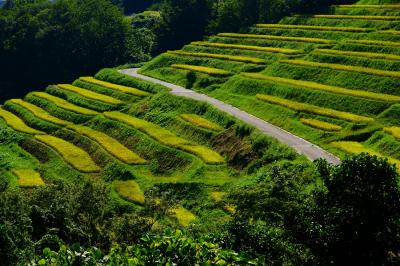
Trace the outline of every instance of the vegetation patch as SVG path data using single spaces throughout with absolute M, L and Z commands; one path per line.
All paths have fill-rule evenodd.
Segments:
M 375 29 L 369 28 L 349 27 L 342 27 L 322 26 L 302 25 L 282 24 L 257 24 L 256 26 L 260 28 L 282 29 L 294 29 L 311 30 L 332 31 L 354 32 L 370 32 L 374 30 Z
M 294 110 L 302 112 L 310 113 L 335 118 L 341 119 L 357 123 L 362 123 L 366 122 L 367 123 L 374 122 L 373 118 L 362 116 L 357 115 L 346 112 L 339 111 L 327 108 L 322 108 L 317 106 L 304 103 L 301 103 L 274 96 L 262 94 L 256 94 L 257 99 L 271 103 L 280 105 L 288 108 Z
M 211 164 L 220 164 L 224 163 L 224 158 L 220 155 L 211 149 L 204 146 L 198 145 L 177 136 L 171 132 L 154 124 L 147 121 L 118 112 L 107 112 L 103 114 L 108 118 L 122 122 L 127 124 L 147 134 L 155 139 L 164 145 L 180 149 L 187 152 L 194 154 L 198 156 L 205 162 Z
M 198 72 L 206 74 L 213 76 L 228 76 L 232 75 L 232 73 L 228 71 L 221 69 L 214 68 L 210 67 L 200 66 L 191 65 L 179 64 L 172 64 L 171 67 L 173 68 L 185 70 Z
M 218 59 L 232 61 L 255 64 L 265 64 L 266 62 L 265 60 L 257 58 L 252 57 L 240 56 L 226 55 L 209 53 L 195 52 L 175 51 L 168 51 L 169 54 L 184 56 L 201 57 Z
M 268 47 L 256 46 L 247 45 L 231 44 L 220 43 L 204 42 L 192 42 L 191 45 L 219 48 L 234 49 L 238 49 L 249 50 L 265 52 L 275 53 L 290 54 L 290 55 L 295 54 L 300 54 L 304 52 L 302 51 L 293 49 L 283 48 Z
M 58 97 L 56 97 L 47 93 L 43 92 L 34 92 L 30 95 L 36 96 L 51 102 L 60 107 L 73 112 L 80 114 L 93 116 L 98 114 L 98 112 L 85 108 L 78 106 Z
M 18 178 L 18 183 L 19 187 L 24 188 L 31 188 L 45 185 L 45 184 L 39 173 L 33 170 L 29 169 L 12 169 L 12 173 Z
M 396 16 L 383 16 L 375 15 L 377 16 L 365 15 L 314 15 L 311 17 L 316 18 L 335 19 L 354 19 L 373 20 L 386 20 L 391 21 L 400 20 L 400 17 Z
M 382 70 L 371 68 L 355 66 L 350 66 L 338 64 L 314 62 L 302 60 L 282 60 L 279 62 L 283 63 L 304 66 L 322 68 L 326 68 L 335 70 L 344 71 L 356 72 L 361 73 L 382 76 L 389 77 L 400 78 L 400 72 L 396 71 L 392 71 Z
M 344 8 L 351 8 L 351 9 L 355 8 L 366 9 L 364 8 L 377 9 L 400 9 L 400 5 L 396 4 L 388 4 L 380 5 L 378 4 L 374 5 L 362 4 L 359 4 L 355 5 L 338 5 L 335 7 Z
M 171 208 L 169 211 L 173 217 L 175 217 L 180 225 L 187 227 L 196 221 L 197 217 L 192 213 L 183 207 L 181 206 L 177 206 L 179 207 Z
M 142 158 L 138 155 L 127 148 L 119 142 L 113 138 L 99 131 L 94 130 L 88 127 L 83 126 L 79 125 L 74 125 L 67 127 L 79 133 L 86 136 L 100 144 L 105 150 L 118 159 L 128 164 L 145 164 L 148 162 Z
M 400 160 L 394 159 L 396 158 L 389 157 L 378 152 L 370 148 L 366 147 L 362 144 L 358 142 L 346 141 L 338 141 L 340 142 L 335 142 L 331 143 L 331 146 L 339 149 L 349 154 L 353 154 L 368 153 L 368 154 L 387 159 L 389 163 L 394 164 L 396 165 L 398 170 L 400 170 Z
M 318 120 L 314 119 L 305 118 L 301 118 L 300 120 L 303 124 L 319 129 L 326 131 L 339 131 L 343 128 L 342 127 L 334 124 Z
M 49 146 L 58 152 L 62 156 L 64 160 L 70 164 L 76 169 L 82 172 L 88 173 L 95 172 L 99 172 L 100 169 L 86 152 L 78 147 L 62 139 L 53 136 L 47 135 L 36 135 L 35 139 Z
M 35 105 L 25 101 L 21 99 L 11 99 L 10 102 L 18 105 L 26 109 L 32 113 L 37 117 L 48 122 L 63 126 L 71 125 L 73 123 L 58 118 L 51 115 L 48 112 L 41 108 Z
M 400 140 L 400 127 L 388 127 L 384 128 L 384 130 L 385 132 L 390 134 L 398 140 Z
M 354 56 L 368 58 L 374 59 L 393 60 L 400 60 L 400 56 L 398 55 L 387 54 L 381 53 L 360 52 L 348 51 L 336 50 L 330 49 L 316 49 L 312 52 L 327 54 L 337 55 Z
M 215 131 L 222 131 L 224 128 L 215 123 L 208 120 L 200 116 L 193 114 L 182 114 L 180 117 L 187 122 L 191 123 L 192 124 L 203 128 L 208 129 Z
M 327 39 L 317 38 L 296 37 L 288 36 L 265 35 L 257 34 L 251 34 L 231 33 L 219 33 L 218 36 L 223 37 L 242 38 L 263 39 L 267 40 L 288 41 L 299 42 L 312 43 L 327 44 L 331 44 L 335 42 L 335 41 Z
M 315 82 L 291 79 L 271 76 L 267 76 L 262 74 L 254 73 L 241 73 L 241 75 L 245 77 L 259 79 L 268 81 L 276 83 L 291 85 L 298 87 L 302 87 L 310 89 L 324 91 L 332 93 L 348 95 L 350 96 L 366 98 L 376 100 L 394 102 L 400 102 L 400 96 L 365 91 L 348 89 L 340 87 L 321 84 Z
M 377 40 L 347 40 L 347 42 L 352 43 L 367 45 L 385 46 L 400 47 L 400 42 L 383 41 Z
M 115 190 L 121 198 L 122 198 L 128 201 L 142 205 L 145 203 L 145 196 L 140 187 L 136 182 L 132 180 L 127 180 L 129 181 L 114 181 L 113 184 Z
M 7 111 L 2 108 L 0 108 L 0 117 L 3 118 L 7 125 L 16 130 L 24 133 L 31 134 L 45 134 L 44 132 L 34 129 L 28 126 L 18 117 L 10 112 Z
M 118 105 L 123 104 L 123 102 L 119 100 L 109 96 L 101 94 L 88 90 L 73 86 L 74 85 L 66 84 L 58 84 L 57 87 L 80 95 L 87 98 L 98 101 L 104 102 L 109 104 Z
M 105 87 L 111 89 L 128 94 L 136 96 L 142 96 L 142 97 L 146 96 L 150 96 L 151 94 L 147 92 L 134 88 L 126 86 L 115 84 L 108 82 L 96 79 L 92 77 L 81 77 L 80 80 L 86 82 L 97 85 Z

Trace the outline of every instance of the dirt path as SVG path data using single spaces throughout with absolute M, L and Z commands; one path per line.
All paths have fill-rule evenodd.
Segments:
M 325 159 L 329 162 L 336 165 L 340 163 L 340 159 L 332 154 L 313 144 L 282 129 L 252 115 L 233 106 L 203 94 L 163 81 L 146 76 L 137 73 L 138 69 L 133 68 L 131 69 L 120 70 L 121 73 L 162 85 L 171 89 L 172 94 L 206 102 L 212 105 L 218 109 L 230 114 L 239 119 L 255 127 L 267 135 L 271 136 L 291 147 L 301 154 L 305 155 L 308 159 L 313 160 L 321 158 Z

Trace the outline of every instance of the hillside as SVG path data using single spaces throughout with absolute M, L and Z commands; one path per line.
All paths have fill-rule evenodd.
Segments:
M 236 33 L 227 32 L 208 37 L 203 41 L 194 42 L 177 51 L 170 51 L 159 56 L 143 67 L 140 73 L 191 88 L 231 104 L 256 116 L 270 122 L 308 140 L 343 158 L 348 154 L 365 152 L 388 158 L 391 162 L 400 164 L 399 110 L 400 92 L 397 88 L 400 84 L 400 6 L 396 4 L 381 5 L 371 2 L 362 1 L 355 5 L 342 5 L 331 7 L 331 14 L 286 17 L 277 24 L 257 24 L 246 32 Z

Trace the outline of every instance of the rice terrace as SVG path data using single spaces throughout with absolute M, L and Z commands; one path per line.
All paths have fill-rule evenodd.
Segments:
M 0 265 L 387 265 L 400 265 L 400 2 L 396 0 L 311 0 L 191 0 L 117 1 L 103 0 L 6 0 L 0 6 L 0 59 L 3 63 L 0 79 L 1 100 L 0 111 Z

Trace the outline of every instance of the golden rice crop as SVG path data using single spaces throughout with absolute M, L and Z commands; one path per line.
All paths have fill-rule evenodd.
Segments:
M 227 193 L 226 192 L 216 191 L 212 191 L 210 194 L 212 199 L 216 201 L 217 202 L 221 201 L 224 198 Z
M 373 75 L 391 77 L 400 78 L 400 72 L 398 71 L 390 71 L 364 67 L 356 66 L 340 65 L 342 64 L 325 63 L 315 62 L 300 60 L 280 60 L 280 62 L 290 64 L 312 67 L 318 67 L 325 68 L 342 71 L 359 72 L 357 73 L 369 74 Z
M 69 91 L 90 99 L 99 101 L 110 104 L 116 105 L 123 104 L 123 102 L 119 100 L 112 97 L 81 88 L 68 84 L 58 84 L 57 87 L 61 88 L 61 89 Z
M 223 129 L 222 127 L 217 124 L 206 119 L 200 116 L 193 114 L 182 114 L 180 117 L 187 122 L 191 123 L 192 124 L 203 128 L 208 129 L 215 131 L 222 131 Z
M 33 92 L 32 95 L 36 96 L 51 102 L 60 107 L 67 110 L 77 113 L 87 115 L 96 115 L 99 113 L 98 112 L 85 108 L 75 105 L 65 100 L 58 97 L 56 97 L 47 93 L 41 92 Z
M 18 183 L 19 187 L 24 188 L 31 188 L 35 187 L 42 186 L 45 184 L 41 177 L 39 173 L 33 170 L 29 169 L 12 169 L 11 171 L 18 179 Z
M 223 37 L 243 38 L 264 39 L 268 40 L 289 41 L 302 42 L 311 43 L 330 44 L 335 42 L 335 41 L 327 39 L 315 38 L 297 37 L 287 36 L 264 35 L 254 34 L 250 34 L 230 33 L 219 33 L 218 36 Z
M 86 82 L 104 87 L 135 96 L 147 96 L 151 95 L 150 93 L 134 88 L 117 84 L 115 84 L 95 79 L 96 78 L 90 77 L 81 77 L 80 80 Z
M 86 152 L 80 148 L 62 139 L 53 136 L 47 135 L 36 135 L 35 139 L 49 146 L 59 153 L 67 163 L 71 164 L 74 168 L 82 172 L 87 172 L 87 173 L 100 171 L 100 169 Z
M 177 220 L 179 224 L 185 227 L 189 226 L 191 224 L 195 221 L 196 221 L 197 217 L 192 213 L 183 207 L 182 206 L 178 206 L 180 207 L 177 207 L 169 209 L 169 211 Z
M 242 56 L 238 56 L 226 55 L 218 54 L 206 53 L 194 52 L 174 51 L 168 51 L 169 54 L 184 56 L 201 57 L 219 59 L 224 60 L 241 62 L 245 63 L 260 64 L 266 64 L 265 60 L 257 58 Z
M 171 132 L 159 126 L 144 120 L 124 114 L 120 112 L 105 112 L 104 115 L 109 118 L 115 120 L 125 123 L 143 132 L 152 137 L 161 143 L 167 146 L 173 147 L 196 155 L 200 158 L 207 163 L 212 164 L 219 164 L 224 163 L 224 158 L 220 155 L 214 151 L 207 147 L 196 144 L 182 138 L 178 137 Z
M 304 52 L 300 50 L 299 50 L 284 48 L 269 47 L 257 46 L 246 45 L 232 44 L 219 43 L 205 42 L 191 42 L 192 45 L 208 47 L 223 48 L 232 49 L 236 49 L 251 50 L 263 52 L 277 53 L 288 54 L 299 54 Z
M 375 120 L 369 117 L 361 116 L 346 112 L 338 111 L 333 109 L 325 108 L 309 104 L 297 102 L 278 97 L 269 95 L 261 94 L 257 94 L 256 97 L 261 100 L 271 103 L 280 105 L 296 111 L 298 111 L 315 114 L 335 118 L 342 119 L 348 121 L 359 123 L 364 122 L 372 122 Z
M 84 126 L 78 125 L 74 125 L 67 127 L 77 132 L 86 136 L 100 144 L 105 150 L 118 159 L 128 164 L 145 164 L 147 160 L 145 160 L 138 155 L 127 148 L 119 142 L 113 138 L 103 133 Z
M 360 97 L 369 99 L 385 101 L 392 102 L 400 102 L 400 96 L 371 92 L 359 90 L 355 90 L 339 87 L 322 84 L 314 82 L 298 80 L 269 76 L 257 73 L 241 73 L 242 76 L 269 81 L 271 82 L 284 84 L 316 90 L 339 94 L 348 95 L 356 97 Z
M 400 55 L 389 54 L 379 53 L 363 52 L 347 51 L 328 49 L 315 49 L 314 52 L 319 53 L 327 54 L 340 55 L 352 56 L 376 59 L 395 60 L 400 60 Z
M 0 118 L 3 118 L 7 125 L 16 130 L 24 133 L 31 134 L 45 134 L 44 132 L 34 129 L 28 126 L 18 117 L 10 112 L 7 111 L 1 108 L 0 109 Z
M 376 15 L 378 16 L 368 15 L 313 15 L 312 17 L 316 18 L 335 19 L 356 19 L 375 20 L 386 20 L 391 21 L 400 20 L 400 17 L 396 16 L 382 16 Z
M 145 203 L 145 196 L 140 187 L 136 182 L 132 180 L 127 180 L 129 181 L 114 181 L 113 184 L 115 191 L 124 199 L 128 201 L 142 205 Z
M 283 24 L 258 24 L 255 26 L 262 28 L 268 28 L 289 29 L 297 29 L 312 30 L 333 31 L 354 32 L 370 32 L 374 30 L 375 29 L 369 28 L 349 27 L 342 27 L 322 26 L 301 25 Z
M 21 99 L 11 99 L 10 102 L 18 105 L 26 109 L 32 113 L 37 117 L 48 122 L 63 126 L 71 125 L 73 123 L 58 118 L 51 115 L 48 112 L 41 108 L 37 106 L 25 101 Z
M 319 129 L 327 131 L 339 131 L 343 128 L 342 127 L 334 124 L 318 120 L 314 119 L 302 118 L 300 120 L 303 124 Z
M 382 9 L 395 9 L 400 8 L 400 5 L 386 4 L 384 5 L 338 5 L 335 7 L 344 8 L 352 8 L 350 9 L 357 8 L 365 8 Z
M 227 76 L 232 75 L 232 73 L 228 71 L 221 69 L 214 68 L 210 67 L 200 66 L 191 65 L 179 64 L 172 64 L 171 67 L 173 68 L 191 71 L 194 71 L 203 73 L 214 76 Z
M 394 126 L 392 127 L 388 127 L 384 128 L 384 130 L 385 132 L 390 134 L 394 136 L 396 139 L 400 140 L 400 127 L 396 127 Z
M 398 170 L 400 170 L 400 160 L 387 156 L 384 155 L 370 148 L 363 146 L 361 143 L 349 141 L 341 141 L 337 142 L 332 142 L 330 145 L 347 153 L 352 154 L 368 153 L 368 154 L 383 158 L 387 158 L 389 163 L 398 165 L 397 166 Z
M 346 40 L 347 42 L 354 43 L 362 44 L 367 45 L 387 46 L 400 47 L 400 42 L 381 41 L 377 40 Z

